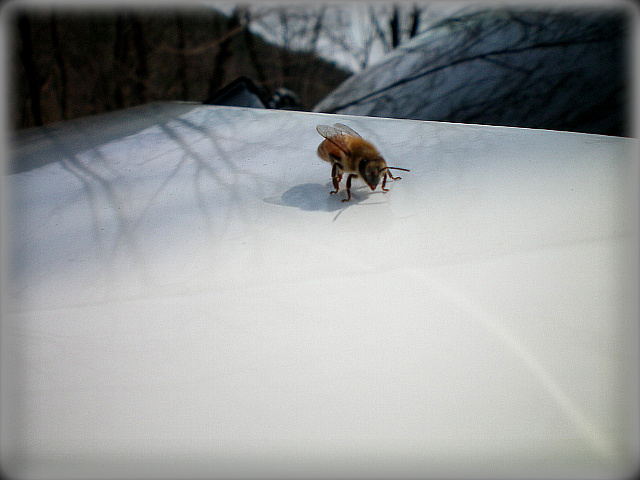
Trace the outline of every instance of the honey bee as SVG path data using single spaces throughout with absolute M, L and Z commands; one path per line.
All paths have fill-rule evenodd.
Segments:
M 397 167 L 389 167 L 374 145 L 364 139 L 350 127 L 338 122 L 332 126 L 318 125 L 316 129 L 320 135 L 324 137 L 317 150 L 318 157 L 332 164 L 331 174 L 334 190 L 330 194 L 338 193 L 339 185 L 344 173 L 348 174 L 346 184 L 347 198 L 342 200 L 342 202 L 350 201 L 351 197 L 350 189 L 353 178 L 360 178 L 374 191 L 382 177 L 381 188 L 383 192 L 389 191 L 385 187 L 388 175 L 392 180 L 398 180 L 402 177 L 394 177 L 389 170 L 393 169 L 410 171 L 406 169 Z

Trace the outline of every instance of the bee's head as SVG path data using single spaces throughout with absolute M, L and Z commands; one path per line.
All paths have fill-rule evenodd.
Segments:
M 366 184 L 370 187 L 372 191 L 376 188 L 379 182 L 386 170 L 386 163 L 382 157 L 370 159 L 362 159 L 359 163 L 359 172 Z

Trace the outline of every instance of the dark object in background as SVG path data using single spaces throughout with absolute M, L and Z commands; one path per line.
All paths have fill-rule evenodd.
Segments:
M 351 77 L 315 106 L 316 112 L 546 129 L 621 136 L 630 135 L 630 96 L 632 12 L 621 3 L 615 8 L 599 7 L 493 8 L 473 7 L 443 19 L 390 53 L 378 63 Z
M 213 96 L 204 102 L 205 104 L 259 108 L 294 110 L 303 110 L 300 101 L 295 93 L 285 88 L 278 88 L 269 98 L 265 93 L 252 79 L 244 76 L 240 76 L 213 94 Z
M 267 100 L 264 93 L 260 87 L 248 77 L 240 76 L 216 92 L 209 98 L 202 103 L 207 104 L 258 108 L 267 108 Z
M 284 88 L 278 88 L 271 96 L 267 104 L 268 108 L 288 110 L 303 110 L 301 102 L 298 96 L 291 90 Z

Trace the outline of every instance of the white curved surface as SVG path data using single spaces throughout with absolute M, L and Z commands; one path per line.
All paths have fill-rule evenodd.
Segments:
M 3 466 L 18 475 L 230 476 L 239 475 L 438 475 L 625 474 L 636 466 L 632 375 L 637 355 L 633 317 L 635 228 L 632 224 L 636 141 L 621 138 L 521 129 L 180 104 L 156 104 L 25 133 L 15 141 L 13 155 L 34 168 L 6 176 L 8 261 L 3 329 L 12 352 L 9 416 L 5 416 Z M 390 165 L 411 168 L 383 194 L 357 185 L 352 203 L 330 195 L 330 167 L 314 155 L 320 138 L 314 125 L 342 121 L 376 144 Z

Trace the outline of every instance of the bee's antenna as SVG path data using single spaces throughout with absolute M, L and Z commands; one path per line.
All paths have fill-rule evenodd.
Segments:
M 389 167 L 389 166 L 385 168 L 390 169 L 395 169 L 409 172 L 410 170 L 405 168 L 395 167 Z

